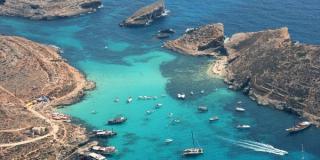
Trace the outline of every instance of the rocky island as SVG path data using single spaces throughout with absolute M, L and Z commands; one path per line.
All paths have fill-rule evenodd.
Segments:
M 304 117 L 318 124 L 320 121 L 320 76 L 320 46 L 303 44 L 292 41 L 287 28 L 283 28 L 272 30 L 267 30 L 258 32 L 242 33 L 234 34 L 230 39 L 226 39 L 224 43 L 220 43 L 220 46 L 214 45 L 210 47 L 206 47 L 206 51 L 215 52 L 216 47 L 222 49 L 227 53 L 218 55 L 209 53 L 197 52 L 204 45 L 209 44 L 216 38 L 208 28 L 215 25 L 222 26 L 219 24 L 202 26 L 194 32 L 189 33 L 176 40 L 167 42 L 164 46 L 175 51 L 181 52 L 192 55 L 216 55 L 216 60 L 211 69 L 211 73 L 218 74 L 224 78 L 230 89 L 240 90 L 262 105 L 269 105 L 281 110 L 292 112 Z M 202 35 L 212 35 L 211 38 Z M 202 30 L 202 34 L 198 32 Z
M 132 16 L 129 17 L 121 23 L 120 22 L 120 26 L 132 27 L 135 26 L 144 26 L 149 24 L 154 20 L 164 16 L 166 11 L 165 7 L 164 0 L 158 0 L 152 4 L 144 7 L 135 12 Z
M 54 107 L 56 106 L 73 103 L 79 100 L 84 95 L 84 91 L 95 87 L 94 83 L 86 80 L 85 76 L 81 74 L 78 70 L 67 64 L 65 60 L 59 55 L 60 50 L 56 47 L 37 43 L 20 37 L 6 36 L 0 36 L 0 155 L 1 159 L 63 159 L 68 157 L 73 154 L 77 147 L 82 143 L 88 140 L 84 128 L 68 123 L 63 117 L 54 112 Z M 61 119 L 57 118 L 59 115 Z
M 101 0 L 68 0 L 64 1 L 58 0 L 60 1 L 42 0 L 0 0 L 0 15 L 5 16 L 13 16 L 24 17 L 32 19 L 41 20 L 50 20 L 59 18 L 79 15 L 85 13 L 92 12 L 96 11 L 97 8 L 102 5 Z
M 224 40 L 224 29 L 223 24 L 219 23 L 217 24 L 213 24 L 204 26 L 199 28 L 193 28 L 188 30 L 184 35 L 177 39 L 176 40 L 168 41 L 164 44 L 164 47 L 183 54 L 188 54 L 196 56 L 203 55 L 216 55 L 220 53 L 224 53 L 225 51 L 223 46 Z

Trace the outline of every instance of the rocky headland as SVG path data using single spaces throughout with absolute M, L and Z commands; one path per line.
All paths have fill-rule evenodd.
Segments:
M 60 51 L 57 47 L 37 43 L 20 37 L 6 36 L 0 36 L 0 155 L 1 159 L 63 159 L 74 153 L 77 147 L 82 143 L 87 141 L 86 130 L 79 126 L 63 121 L 57 120 L 52 118 L 52 114 L 55 106 L 74 103 L 79 100 L 84 94 L 85 90 L 93 89 L 95 86 L 94 82 L 87 81 L 84 75 L 74 68 L 66 63 L 66 61 L 59 55 Z
M 102 5 L 101 0 L 60 0 L 56 1 L 48 0 L 0 0 L 0 15 L 5 16 L 12 16 L 23 17 L 38 20 L 50 20 L 64 17 L 68 17 L 96 11 L 97 8 Z
M 184 54 L 188 54 L 196 56 L 203 55 L 216 55 L 221 53 L 225 53 L 224 46 L 223 48 L 224 38 L 224 29 L 223 24 L 219 23 L 217 24 L 212 24 L 197 28 L 191 29 L 182 36 L 176 40 L 168 41 L 164 44 L 165 47 L 174 51 Z
M 154 3 L 144 7 L 135 12 L 132 16 L 128 17 L 127 19 L 120 23 L 120 26 L 132 27 L 137 26 L 144 26 L 149 24 L 154 20 L 164 16 L 165 12 L 166 12 L 164 0 L 159 0 L 155 2 Z
M 267 30 L 258 32 L 240 33 L 235 34 L 229 39 L 223 40 L 226 41 L 219 46 L 227 52 L 219 55 L 207 53 L 205 54 L 198 54 L 197 49 L 204 44 L 210 43 L 215 37 L 209 38 L 200 35 L 212 35 L 212 32 L 206 33 L 208 27 L 213 25 L 208 25 L 196 30 L 203 30 L 202 34 L 195 32 L 191 32 L 188 36 L 184 35 L 177 40 L 167 42 L 164 46 L 170 49 L 192 55 L 216 55 L 216 62 L 210 68 L 210 72 L 222 76 L 230 89 L 239 90 L 248 95 L 262 105 L 266 105 L 273 106 L 278 109 L 295 113 L 308 119 L 318 124 L 320 123 L 320 76 L 320 46 L 303 44 L 292 41 L 287 28 L 283 28 L 272 30 Z M 208 47 L 207 51 L 216 52 L 211 50 L 217 48 L 217 46 Z

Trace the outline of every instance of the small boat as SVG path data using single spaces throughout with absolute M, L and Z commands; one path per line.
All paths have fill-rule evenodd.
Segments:
M 157 37 L 155 38 L 162 39 L 169 38 L 170 36 L 170 34 L 168 33 L 159 33 L 155 35 Z
M 167 144 L 171 143 L 172 141 L 173 143 L 173 139 L 168 138 L 167 140 L 166 138 L 164 142 Z
M 303 130 L 306 129 L 311 126 L 311 122 L 306 121 L 302 121 L 304 122 L 301 122 L 294 126 L 285 130 L 290 133 L 295 133 Z
M 195 143 L 193 133 L 192 131 L 193 148 L 188 148 L 183 150 L 183 156 L 195 156 L 203 154 L 204 152 L 203 148 L 199 147 L 195 147 Z
M 178 119 L 175 119 L 174 121 L 175 123 L 179 123 L 182 122 Z
M 161 105 L 163 104 L 159 103 L 157 104 L 156 104 L 155 108 L 157 109 L 163 106 Z
M 107 130 L 93 130 L 93 134 L 98 137 L 111 137 L 117 135 L 117 133 L 113 131 Z
M 252 127 L 249 125 L 239 125 L 235 128 L 242 129 L 248 129 Z
M 108 120 L 107 124 L 110 125 L 119 124 L 123 123 L 128 119 L 126 117 L 120 116 L 122 117 L 117 117 L 113 119 Z
M 94 146 L 90 149 L 92 149 L 92 151 L 94 151 L 98 152 L 102 154 L 112 154 L 116 152 L 116 147 L 114 146 L 109 146 L 105 147 L 99 146 Z
M 244 112 L 246 110 L 244 108 L 240 107 L 236 107 L 235 110 L 239 112 Z
M 171 28 L 167 29 L 165 29 L 157 31 L 160 33 L 169 33 L 171 34 L 176 33 L 174 32 L 176 31 Z
M 182 99 L 182 100 L 186 98 L 186 96 L 183 92 L 182 94 L 178 93 L 177 96 L 178 99 Z
M 173 113 L 172 112 L 168 114 L 169 119 L 170 118 L 173 117 Z
M 201 90 L 200 93 L 203 94 L 206 92 L 203 90 Z
M 133 100 L 134 99 L 130 96 L 129 98 L 128 96 L 127 103 L 131 103 Z
M 215 116 L 214 116 L 210 118 L 209 119 L 210 123 L 211 122 L 219 120 L 219 117 Z
M 119 98 L 116 98 L 115 97 L 114 102 L 118 103 L 120 100 Z
M 192 91 L 189 93 L 192 95 L 194 95 L 194 92 Z
M 204 106 L 199 106 L 198 109 L 198 111 L 202 113 L 203 112 L 207 112 L 208 111 L 208 107 Z
M 93 111 L 92 109 L 91 114 L 96 114 L 97 113 L 94 109 Z
M 87 155 L 92 158 L 96 160 L 106 160 L 106 156 L 105 158 L 103 155 L 92 152 L 89 152 Z

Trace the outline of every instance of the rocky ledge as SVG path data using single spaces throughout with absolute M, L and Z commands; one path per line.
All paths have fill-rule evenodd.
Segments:
M 304 117 L 318 124 L 320 124 L 320 61 L 320 46 L 303 44 L 292 41 L 287 28 L 280 28 L 280 29 L 260 31 L 261 32 L 240 33 L 234 34 L 230 39 L 226 39 L 224 45 L 219 46 L 225 48 L 227 54 L 218 56 L 216 61 L 212 66 L 212 71 L 223 76 L 230 89 L 240 90 L 262 105 L 269 105 L 281 110 L 292 112 Z M 199 42 L 206 44 L 210 42 L 210 38 L 203 38 L 196 32 L 188 37 L 195 37 L 186 39 L 185 35 L 176 41 L 174 48 L 179 48 L 178 52 L 184 52 L 193 55 L 201 55 L 194 51 L 200 46 Z M 203 35 L 212 35 L 211 32 L 206 33 L 207 29 L 203 29 Z M 168 42 L 165 46 L 172 49 L 172 42 Z M 201 28 L 208 28 L 209 25 Z
M 223 48 L 224 38 L 224 29 L 223 24 L 219 23 L 217 24 L 212 24 L 197 28 L 193 29 L 193 28 L 188 31 L 181 37 L 175 40 L 169 41 L 167 41 L 163 46 L 167 48 L 180 53 L 188 54 L 196 56 L 201 55 L 215 55 L 218 53 L 225 53 L 224 46 Z
M 63 159 L 74 152 L 78 145 L 88 140 L 84 128 L 62 121 L 52 119 L 52 114 L 54 111 L 54 106 L 73 103 L 77 101 L 84 95 L 84 91 L 94 88 L 94 83 L 87 80 L 78 70 L 67 64 L 59 54 L 60 49 L 54 46 L 43 45 L 20 37 L 4 36 L 0 36 L 0 157 L 4 159 Z
M 41 20 L 50 20 L 59 18 L 79 15 L 85 13 L 92 12 L 96 11 L 97 8 L 102 5 L 101 0 L 60 0 L 56 1 L 48 0 L 0 0 L 0 15 L 5 16 L 13 16 L 24 17 L 32 19 Z
M 135 26 L 142 26 L 149 25 L 152 21 L 161 17 L 165 16 L 166 9 L 165 8 L 164 0 L 158 0 L 152 4 L 144 7 L 135 12 L 134 14 L 125 20 L 121 23 L 120 22 L 120 26 L 132 27 Z

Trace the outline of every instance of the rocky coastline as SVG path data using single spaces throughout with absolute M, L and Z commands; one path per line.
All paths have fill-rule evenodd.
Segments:
M 320 61 L 319 56 L 320 50 L 320 46 L 303 44 L 296 42 L 292 42 L 287 27 L 271 30 L 266 30 L 258 32 L 240 33 L 235 33 L 231 38 L 224 39 L 220 41 L 220 48 L 226 52 L 222 54 L 218 54 L 215 50 L 218 46 L 216 45 L 206 48 L 205 52 L 199 52 L 199 48 L 205 44 L 210 44 L 217 37 L 212 35 L 212 31 L 208 30 L 208 27 L 221 24 L 214 24 L 201 27 L 194 32 L 188 33 L 173 41 L 165 42 L 165 47 L 174 51 L 195 56 L 200 55 L 212 55 L 216 57 L 215 61 L 207 72 L 212 75 L 217 75 L 223 78 L 226 84 L 228 84 L 230 89 L 241 91 L 259 104 L 263 105 L 272 106 L 278 109 L 294 113 L 311 121 L 318 125 L 320 124 L 320 90 Z M 205 37 L 201 35 L 211 35 L 211 37 Z M 220 36 L 222 38 L 223 31 Z
M 127 27 L 131 27 L 144 26 L 148 25 L 153 21 L 164 16 L 166 11 L 164 0 L 158 0 L 152 4 L 149 5 L 142 8 L 137 11 L 131 16 L 119 24 L 120 26 Z
M 56 106 L 71 104 L 79 101 L 86 91 L 94 88 L 96 83 L 86 80 L 85 76 L 76 69 L 66 63 L 64 59 L 59 55 L 60 49 L 52 46 L 40 44 L 20 37 L 8 36 L 0 36 L 0 100 L 0 157 L 7 159 L 64 159 L 74 154 L 77 148 L 88 141 L 85 128 L 60 120 L 53 119 L 52 116 Z
M 23 17 L 36 20 L 50 20 L 74 16 L 82 14 L 96 11 L 96 9 L 103 5 L 100 0 L 73 0 L 61 1 L 39 0 L 0 0 L 0 16 L 10 16 Z

